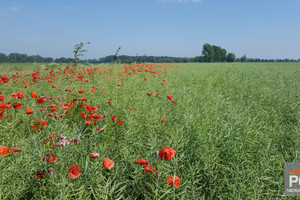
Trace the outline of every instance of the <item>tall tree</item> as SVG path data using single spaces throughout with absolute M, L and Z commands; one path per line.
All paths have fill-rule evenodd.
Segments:
M 2 53 L 0 53 L 0 62 L 6 62 L 7 61 L 7 57 L 6 54 Z
M 203 45 L 202 55 L 203 55 L 205 63 L 206 62 L 213 62 L 214 60 L 215 54 L 213 46 L 211 46 L 211 45 L 207 43 Z
M 228 53 L 226 58 L 226 62 L 234 62 L 236 58 L 235 54 L 233 53 Z
M 247 58 L 245 54 L 244 56 L 242 56 L 240 60 L 242 61 L 240 62 L 246 62 L 247 60 Z

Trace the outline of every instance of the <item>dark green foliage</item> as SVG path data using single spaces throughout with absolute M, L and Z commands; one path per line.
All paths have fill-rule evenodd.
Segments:
M 226 58 L 226 62 L 234 62 L 236 58 L 235 54 L 233 53 L 228 53 Z

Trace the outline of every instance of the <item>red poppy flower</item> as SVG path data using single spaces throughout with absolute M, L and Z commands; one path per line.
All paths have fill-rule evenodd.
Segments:
M 122 127 L 123 126 L 123 122 L 121 121 L 122 120 L 118 121 L 118 124 Z
M 83 90 L 82 89 L 78 89 L 79 94 L 80 93 L 83 93 Z
M 25 97 L 25 95 L 21 92 L 20 92 L 17 94 L 19 96 L 17 97 L 21 99 Z
M 25 108 L 25 109 L 26 114 L 32 114 L 33 112 L 33 110 L 28 108 Z
M 10 95 L 14 98 L 17 98 L 18 96 L 18 94 L 17 93 L 13 93 Z
M 36 104 L 41 104 L 46 102 L 46 97 L 44 96 L 40 96 L 37 100 Z
M 129 107 L 130 112 L 131 111 L 134 111 L 134 108 L 133 107 Z
M 80 166 L 76 165 L 77 166 L 71 165 L 69 168 L 69 173 L 68 171 L 69 178 L 74 179 L 78 178 L 81 174 L 80 170 L 81 172 Z
M 123 85 L 120 83 L 118 83 L 118 86 L 121 87 Z
M 89 157 L 92 158 L 98 158 L 99 156 L 99 154 L 95 152 L 95 153 L 90 154 Z
M 169 100 L 172 100 L 172 95 L 168 94 L 167 97 Z
M 112 100 L 109 100 L 108 103 L 109 104 L 111 105 L 113 102 Z
M 103 167 L 107 169 L 110 169 L 114 167 L 114 162 L 108 158 L 104 158 L 103 161 Z
M 166 118 L 164 117 L 162 117 L 162 122 L 166 122 Z
M 0 101 L 5 101 L 5 96 L 3 96 L 0 92 Z
M 37 94 L 33 92 L 31 92 L 31 97 L 33 98 L 37 98 Z
M 152 172 L 157 173 L 156 169 L 152 166 L 149 164 L 145 164 L 145 167 L 143 171 L 143 175 L 145 172 L 151 173 Z
M 34 179 L 43 178 L 47 177 L 46 176 L 46 173 L 44 171 L 42 172 L 43 171 L 39 171 L 35 174 Z
M 16 109 L 22 109 L 22 105 L 18 102 L 17 102 L 12 106 Z
M 93 86 L 92 88 L 92 92 L 94 92 L 98 89 Z
M 169 160 L 173 157 L 175 156 L 176 152 L 173 148 L 169 147 L 171 148 L 165 148 L 161 149 L 160 154 L 159 152 L 159 157 L 162 159 Z
M 147 161 L 142 158 L 134 162 L 134 164 L 144 164 L 144 165 L 149 163 L 147 162 L 149 161 Z
M 171 102 L 175 104 L 177 102 L 174 100 Z
M 45 161 L 45 159 L 46 159 L 48 163 L 53 164 L 54 164 L 58 161 L 57 160 L 56 156 L 52 153 L 50 152 L 51 153 L 44 154 L 43 157 L 43 161 Z
M 95 129 L 100 132 L 104 132 L 104 131 L 103 127 L 99 127 L 101 128 Z
M 166 83 L 162 82 L 161 81 L 161 85 L 164 85 Z
M 180 178 L 175 175 L 173 176 L 171 176 L 166 179 L 166 184 L 174 185 L 175 188 L 178 188 L 180 185 Z
M 14 147 L 12 149 L 13 152 L 20 152 L 22 150 L 20 148 Z
M 147 95 L 150 96 L 153 94 L 151 92 L 147 92 Z
M 11 151 L 9 147 L 5 146 L 0 146 L 0 155 L 4 156 L 9 153 L 10 153 L 14 152 L 12 150 Z
M 112 115 L 111 117 L 112 121 L 116 121 L 117 119 L 117 115 Z
M 145 76 L 144 80 L 147 81 L 147 78 Z

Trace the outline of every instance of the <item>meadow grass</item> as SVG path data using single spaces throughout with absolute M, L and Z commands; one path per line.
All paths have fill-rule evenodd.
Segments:
M 6 97 L 6 101 L 12 100 L 12 104 L 17 101 L 22 104 L 22 110 L 4 109 L 4 119 L 0 121 L 0 146 L 18 147 L 22 150 L 0 157 L 0 199 L 159 199 L 274 199 L 283 198 L 284 178 L 284 162 L 300 162 L 299 154 L 300 80 L 300 63 L 198 63 L 196 64 L 161 64 L 152 68 L 159 73 L 154 76 L 144 71 L 145 66 L 134 66 L 138 73 L 130 75 L 124 73 L 124 67 L 116 65 L 111 66 L 101 65 L 90 77 L 86 69 L 76 70 L 76 76 L 80 71 L 89 81 L 80 83 L 72 76 L 72 84 L 66 77 L 67 73 L 51 77 L 52 83 L 41 79 L 36 83 L 25 82 L 18 79 L 0 85 L 0 93 Z M 64 103 L 84 97 L 87 99 L 85 105 L 101 106 L 97 112 L 108 117 L 97 120 L 97 126 L 87 125 L 80 115 L 83 110 L 78 101 L 68 114 L 56 119 L 45 116 L 45 112 L 39 112 L 40 106 L 48 110 L 47 105 Z M 31 73 L 33 69 L 40 69 L 41 74 L 48 74 L 50 70 L 44 71 L 46 66 L 15 64 L 0 65 L 1 75 L 12 75 L 15 70 Z M 64 134 L 68 139 L 79 138 L 81 143 L 73 143 L 65 147 L 54 148 L 42 143 L 51 134 Z M 143 167 L 133 163 L 140 158 L 148 160 L 150 164 L 158 170 L 160 178 L 153 173 L 142 173 Z M 176 150 L 176 156 L 168 161 L 156 157 L 155 153 L 165 147 L 171 147 Z M 69 179 L 68 174 L 69 165 L 80 165 L 82 175 L 76 179 Z M 31 91 L 46 97 L 53 96 L 57 100 L 47 100 L 45 104 L 38 104 L 30 96 Z M 42 162 L 43 154 L 50 151 L 57 155 L 57 162 L 51 166 L 48 162 Z M 165 183 L 166 178 L 173 175 L 178 175 L 181 185 L 177 188 Z M 46 172 L 46 178 L 33 179 L 37 171 L 47 171 L 48 167 L 53 167 L 53 177 Z M 40 129 L 29 129 L 39 119 L 48 120 L 48 127 Z M 106 156 L 116 163 L 110 171 L 102 167 L 102 160 Z M 25 99 L 14 99 L 9 95 L 21 91 L 25 94 Z M 111 115 L 117 115 L 117 120 L 122 120 L 125 125 L 121 126 L 111 120 Z M 89 159 L 89 153 L 98 152 L 100 157 L 96 159 Z M 34 112 L 31 116 L 25 113 L 24 108 L 32 108 Z M 172 94 L 175 104 L 167 99 L 168 94 Z M 99 132 L 95 129 L 100 126 L 104 128 L 104 132 Z M 77 89 L 83 89 L 85 94 L 78 94 Z M 63 114 L 64 110 L 60 107 L 56 113 Z M 95 92 L 91 91 L 92 85 L 99 89 Z M 66 88 L 70 89 L 73 93 L 65 92 Z M 62 90 L 53 88 L 53 83 Z M 59 72 L 56 66 L 52 66 L 54 70 Z M 130 111 L 128 107 L 133 107 L 135 111 Z M 166 117 L 166 122 L 162 122 L 162 117 Z M 113 100 L 111 106 L 106 102 Z M 60 65 L 63 70 L 66 65 Z M 122 88 L 117 84 L 122 82 Z M 33 79 L 28 75 L 27 80 Z M 165 78 L 165 85 L 161 84 Z

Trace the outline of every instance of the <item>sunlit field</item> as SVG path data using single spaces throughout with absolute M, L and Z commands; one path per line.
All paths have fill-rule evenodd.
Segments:
M 50 64 L 11 64 L 0 64 L 0 199 L 192 199 L 273 199 L 282 198 L 284 191 L 284 162 L 299 162 L 300 104 L 300 63 L 223 63 L 181 64 L 83 65 L 78 66 Z

